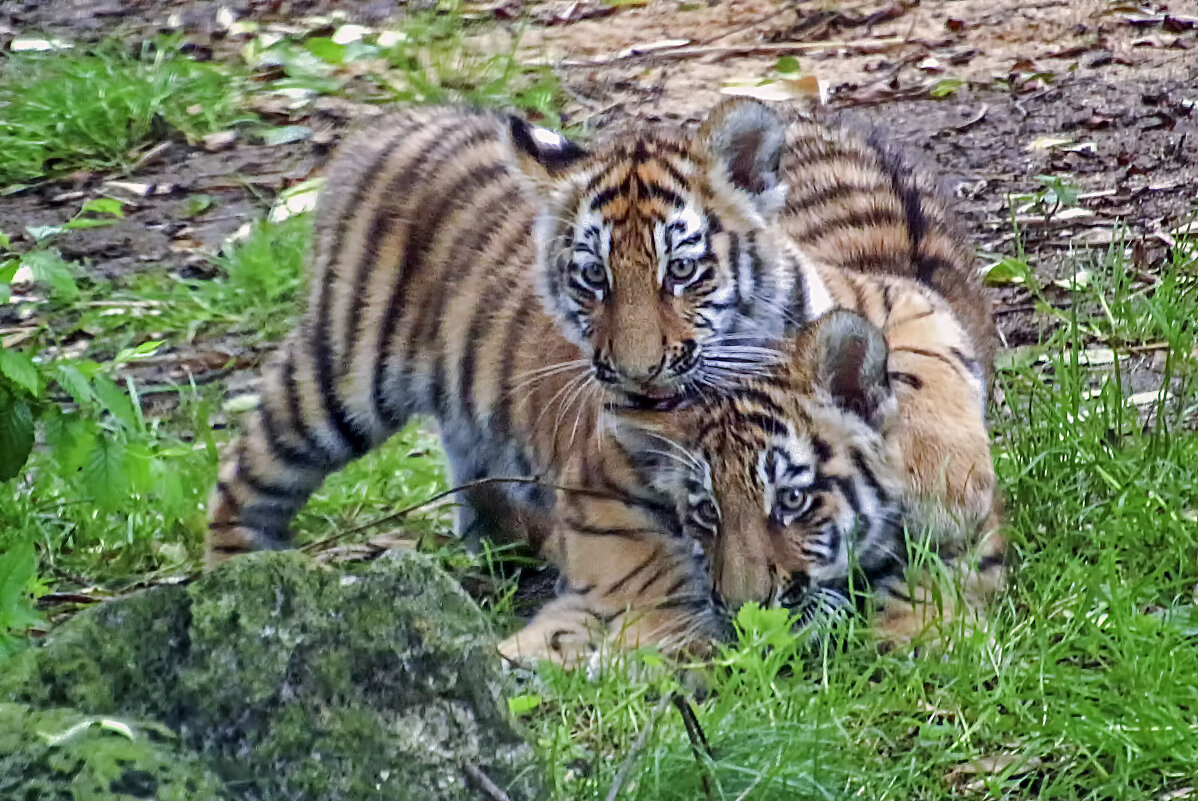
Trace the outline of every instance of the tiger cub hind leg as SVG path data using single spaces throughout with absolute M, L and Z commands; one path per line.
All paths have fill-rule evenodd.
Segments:
M 216 485 L 209 498 L 209 522 L 205 545 L 205 564 L 210 567 L 246 551 L 287 549 L 292 546 L 291 520 L 327 477 L 385 440 L 406 421 L 406 415 L 397 416 L 390 427 L 367 437 L 343 416 L 328 414 L 314 377 L 316 368 L 302 339 L 297 333 L 281 347 L 263 370 L 258 404 L 242 418 L 240 434 L 224 449 Z
M 893 576 L 881 581 L 875 591 L 875 611 L 871 625 L 878 640 L 888 647 L 907 646 L 949 648 L 956 639 L 980 631 L 988 631 L 990 602 L 1006 587 L 1008 576 L 1005 542 L 995 526 L 980 542 L 957 552 L 919 555 L 913 554 L 905 574 Z

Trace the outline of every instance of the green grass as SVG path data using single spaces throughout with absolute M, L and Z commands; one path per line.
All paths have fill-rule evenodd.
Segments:
M 166 45 L 161 51 L 147 46 L 138 57 L 131 56 L 112 43 L 87 53 L 11 53 L 0 66 L 0 184 L 38 180 L 80 169 L 105 169 L 135 164 L 142 148 L 174 133 L 194 138 L 251 117 L 238 106 L 239 81 L 229 69 L 192 61 L 176 55 Z
M 632 760 L 620 799 L 946 798 L 1161 799 L 1193 785 L 1198 757 L 1198 451 L 1195 345 L 1198 314 L 1198 260 L 1180 250 L 1153 293 L 1138 290 L 1127 281 L 1121 252 L 1089 266 L 1095 280 L 1076 299 L 1096 315 L 1062 313 L 1062 326 L 1044 346 L 1046 361 L 1010 367 L 999 376 L 1006 403 L 995 414 L 995 456 L 1006 493 L 1007 517 L 1018 565 L 1013 586 L 995 608 L 993 637 L 961 636 L 948 655 L 878 654 L 866 636 L 853 636 L 837 654 L 770 636 L 769 616 L 749 616 L 767 631 L 746 637 L 708 672 L 709 697 L 695 707 L 713 754 L 697 760 L 677 709 L 665 705 L 643 753 L 629 757 L 662 695 L 678 688 L 669 673 L 649 682 L 617 669 L 596 682 L 547 670 L 516 704 L 539 744 L 554 779 L 554 798 L 605 799 L 626 761 Z M 1128 402 L 1114 371 L 1087 368 L 1074 357 L 1079 349 L 1147 343 L 1167 348 L 1165 383 L 1171 390 L 1145 414 Z M 763 641 L 775 649 L 763 659 Z
M 1198 319 L 1198 249 L 1175 248 L 1175 258 L 1151 290 L 1135 282 L 1121 248 L 1080 264 L 1071 310 L 1040 304 L 1048 335 L 1037 348 L 1004 356 L 994 420 L 995 459 L 1006 495 L 1006 516 L 1018 567 L 1011 589 L 996 603 L 991 634 L 960 635 L 949 653 L 879 654 L 863 629 L 852 630 L 834 652 L 792 635 L 778 613 L 749 610 L 741 615 L 742 639 L 696 673 L 680 674 L 648 652 L 593 677 L 543 669 L 510 703 L 542 755 L 555 800 L 605 799 L 618 782 L 621 799 L 937 799 L 941 798 L 1176 799 L 1193 784 L 1198 762 L 1198 395 L 1194 320 Z M 197 567 L 207 492 L 237 413 L 214 386 L 146 387 L 125 378 L 137 360 L 233 336 L 255 344 L 276 341 L 288 331 L 301 303 L 311 220 L 304 215 L 255 227 L 249 238 L 214 257 L 212 279 L 185 279 L 153 271 L 112 281 L 98 280 L 54 251 L 55 230 L 40 230 L 37 245 L 19 254 L 0 238 L 0 294 L 22 265 L 38 278 L 34 336 L 0 353 L 0 442 L 11 442 L 13 410 L 22 404 L 39 439 L 28 461 L 0 494 L 0 658 L 21 645 L 27 628 L 45 627 L 30 598 L 50 590 L 102 585 L 114 589 Z M 235 68 L 201 65 L 155 50 L 134 58 L 109 47 L 95 52 L 8 57 L 0 84 L 0 183 L 35 180 L 80 168 L 123 168 L 164 135 L 197 135 L 244 118 Z M 485 52 L 472 37 L 483 29 L 453 13 L 407 16 L 399 39 L 375 30 L 346 45 L 312 32 L 249 41 L 244 50 L 258 94 L 347 94 L 373 102 L 450 100 L 521 107 L 555 121 L 561 92 L 551 71 Z M 300 541 L 385 534 L 419 541 L 462 575 L 491 577 L 497 627 L 512 627 L 510 592 L 486 554 L 476 558 L 436 537 L 450 526 L 447 505 L 356 530 L 445 487 L 445 462 L 427 428 L 416 422 L 384 447 L 331 478 L 296 519 Z M 1163 391 L 1141 408 L 1129 401 L 1124 371 L 1139 352 L 1161 353 Z M 671 697 L 699 674 L 707 694 L 691 702 L 712 750 L 695 749 Z M 1022 280 L 1041 298 L 1033 266 L 1017 251 L 992 280 Z M 178 397 L 163 413 L 145 414 L 134 400 L 149 389 Z M 120 212 L 108 203 L 79 212 L 72 225 L 86 228 Z M 1048 184 L 1031 202 L 1056 207 L 1067 187 Z

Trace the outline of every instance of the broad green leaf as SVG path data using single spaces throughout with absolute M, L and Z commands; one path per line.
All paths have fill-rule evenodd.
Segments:
M 124 217 L 123 210 L 124 203 L 118 200 L 111 198 L 103 197 L 90 200 L 83 204 L 80 212 L 94 212 L 104 214 L 109 214 L 118 217 Z
M 930 96 L 938 99 L 951 96 L 957 92 L 964 84 L 963 79 L 949 77 L 942 79 L 932 86 L 929 92 Z
M 41 392 L 41 380 L 36 366 L 28 355 L 22 352 L 4 348 L 0 345 L 0 373 L 35 397 L 39 397 Z
M 326 37 L 313 37 L 304 42 L 305 47 L 313 54 L 322 60 L 331 64 L 340 64 L 344 62 L 346 46 L 339 44 Z
M 140 442 L 133 442 L 125 444 L 126 469 L 127 481 L 130 493 L 147 493 L 153 489 L 153 452 L 148 444 Z
M 151 340 L 130 348 L 125 348 L 120 351 L 113 360 L 113 364 L 122 364 L 139 359 L 149 357 L 155 354 L 160 347 L 165 344 L 163 340 Z
M 77 299 L 79 292 L 70 265 L 63 259 L 56 249 L 34 250 L 24 255 L 21 264 L 30 270 L 35 280 L 50 286 L 61 300 L 68 301 Z
M 59 384 L 81 407 L 89 405 L 95 398 L 90 379 L 83 374 L 77 365 L 70 364 L 56 365 L 54 376 Z
M 91 385 L 95 395 L 101 406 L 120 422 L 123 428 L 129 432 L 135 432 L 141 429 L 140 419 L 129 396 L 110 379 L 106 376 L 96 376 L 93 380 Z
M 0 249 L 7 250 L 11 250 L 11 244 L 10 237 L 6 234 L 0 230 Z
M 56 465 L 63 476 L 68 477 L 80 470 L 85 463 L 100 432 L 99 425 L 93 420 L 76 413 L 47 414 L 43 427 L 46 442 L 51 450 Z
M 541 696 L 533 694 L 526 694 L 512 697 L 508 699 L 509 710 L 513 716 L 519 717 L 532 711 L 541 705 L 542 701 Z
M 109 434 L 103 434 L 95 440 L 81 471 L 84 489 L 100 507 L 112 508 L 128 496 L 128 464 L 125 445 L 115 437 Z
M 800 70 L 800 65 L 798 60 L 795 56 L 787 55 L 779 58 L 775 66 L 776 71 L 782 73 L 798 73 Z
M 0 637 L 9 632 L 23 634 L 32 627 L 44 625 L 44 620 L 34 611 L 32 593 L 37 575 L 37 556 L 32 542 L 20 542 L 10 546 L 0 554 Z
M 6 390 L 0 388 L 0 481 L 7 481 L 20 473 L 26 462 L 34 444 L 34 423 L 32 409 L 24 400 L 16 398 Z
M 94 228 L 109 227 L 117 223 L 119 220 L 108 218 L 77 218 L 69 221 L 61 226 L 64 230 L 89 229 Z

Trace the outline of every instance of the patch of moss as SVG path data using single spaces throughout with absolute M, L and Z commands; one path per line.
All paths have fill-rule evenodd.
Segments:
M 345 574 L 317 566 L 299 553 L 281 552 L 240 558 L 189 586 L 157 588 L 89 610 L 55 631 L 43 646 L 23 656 L 0 682 L 0 694 L 41 706 L 70 706 L 92 715 L 119 714 L 156 720 L 179 732 L 181 743 L 199 753 L 239 799 L 305 799 L 405 798 L 413 801 L 474 798 L 463 779 L 463 765 L 478 766 L 516 799 L 533 797 L 539 785 L 532 752 L 512 728 L 501 694 L 501 675 L 491 633 L 473 601 L 431 561 L 414 553 L 387 558 Z

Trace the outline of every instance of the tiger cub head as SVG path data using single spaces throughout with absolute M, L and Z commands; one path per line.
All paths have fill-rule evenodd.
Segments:
M 833 311 L 808 327 L 794 342 L 788 358 L 767 377 L 724 392 L 706 402 L 668 413 L 617 410 L 611 423 L 614 431 L 646 483 L 675 509 L 683 534 L 697 539 L 708 556 L 717 592 L 732 608 L 753 600 L 804 612 L 812 601 L 844 600 L 851 575 L 892 573 L 902 548 L 902 477 L 900 455 L 886 435 L 899 410 L 887 376 L 887 347 L 879 329 L 848 311 Z
M 513 149 L 540 211 L 534 228 L 541 299 L 562 330 L 592 364 L 593 376 L 617 403 L 644 408 L 668 408 L 701 389 L 731 384 L 763 360 L 762 344 L 782 335 L 789 322 L 805 323 L 808 293 L 783 235 L 772 225 L 783 208 L 787 189 L 778 176 L 786 124 L 764 104 L 739 98 L 719 105 L 696 131 L 648 127 L 615 135 L 589 152 L 557 134 L 512 118 L 509 127 Z

